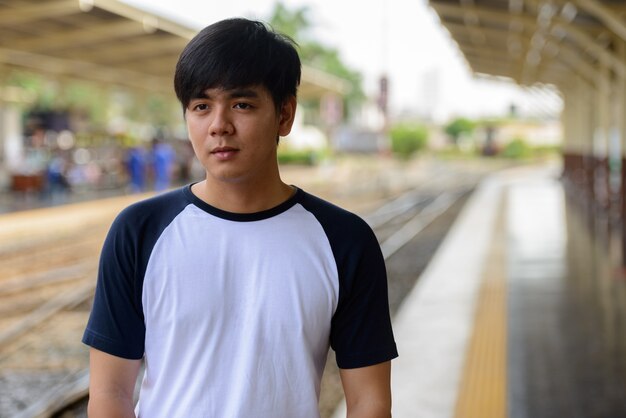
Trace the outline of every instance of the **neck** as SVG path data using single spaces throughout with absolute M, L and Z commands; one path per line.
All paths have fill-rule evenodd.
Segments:
M 275 181 L 262 184 L 246 182 L 245 183 L 227 182 L 212 182 L 207 179 L 192 186 L 192 192 L 199 198 L 212 206 L 222 210 L 234 213 L 254 213 L 273 208 L 290 198 L 294 194 L 294 189 L 279 178 Z

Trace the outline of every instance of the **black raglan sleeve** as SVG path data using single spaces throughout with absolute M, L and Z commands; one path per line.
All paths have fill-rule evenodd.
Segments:
M 398 356 L 396 345 L 393 334 L 389 310 L 386 267 L 380 247 L 372 229 L 360 217 L 308 194 L 304 200 L 305 207 L 314 214 L 322 226 L 329 240 L 337 266 L 339 278 L 339 301 L 331 323 L 330 345 L 336 353 L 336 361 L 340 368 L 355 368 L 373 365 L 390 360 Z
M 138 359 L 143 358 L 145 330 L 141 301 L 141 285 L 139 279 L 136 275 L 138 264 L 137 256 L 138 234 L 134 227 L 133 211 L 126 210 L 121 213 L 114 222 L 105 240 L 100 259 L 95 296 L 92 311 L 82 341 L 87 345 L 115 356 L 131 359 Z
M 131 359 L 139 359 L 143 357 L 146 331 L 142 295 L 145 271 L 155 244 L 164 230 L 181 211 L 189 204 L 187 193 L 191 196 L 190 185 L 136 203 L 123 210 L 113 223 L 106 238 L 101 254 L 93 308 L 82 341 L 89 346 L 119 357 Z

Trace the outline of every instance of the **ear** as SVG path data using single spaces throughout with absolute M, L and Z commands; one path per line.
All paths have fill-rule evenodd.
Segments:
M 279 125 L 278 136 L 287 136 L 291 131 L 295 116 L 297 105 L 297 101 L 295 96 L 291 96 L 283 102 L 280 110 L 279 117 Z

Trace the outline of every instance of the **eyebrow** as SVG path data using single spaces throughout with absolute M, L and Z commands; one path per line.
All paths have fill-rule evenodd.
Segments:
M 228 98 L 232 99 L 241 98 L 258 98 L 259 96 L 258 92 L 252 89 L 242 88 L 237 88 L 233 89 L 224 90 L 228 92 Z M 195 99 L 212 99 L 211 95 L 208 94 L 204 91 L 199 93 Z

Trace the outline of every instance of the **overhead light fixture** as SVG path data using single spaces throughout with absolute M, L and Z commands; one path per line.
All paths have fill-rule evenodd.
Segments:
M 535 48 L 541 50 L 539 49 L 543 48 L 546 42 L 544 35 L 539 32 L 536 32 L 531 39 L 531 43 Z
M 555 7 L 548 3 L 543 3 L 539 9 L 539 13 L 537 18 L 537 22 L 540 27 L 548 27 L 551 21 L 555 14 Z
M 563 7 L 561 10 L 561 15 L 565 20 L 569 22 L 573 21 L 577 14 L 577 9 L 575 5 L 569 2 L 567 2 Z
M 545 46 L 545 51 L 547 55 L 553 58 L 557 56 L 559 53 L 559 47 L 555 42 L 551 41 L 549 41 Z
M 535 67 L 541 62 L 541 56 L 539 52 L 534 50 L 530 50 L 526 58 L 526 61 L 530 66 Z

